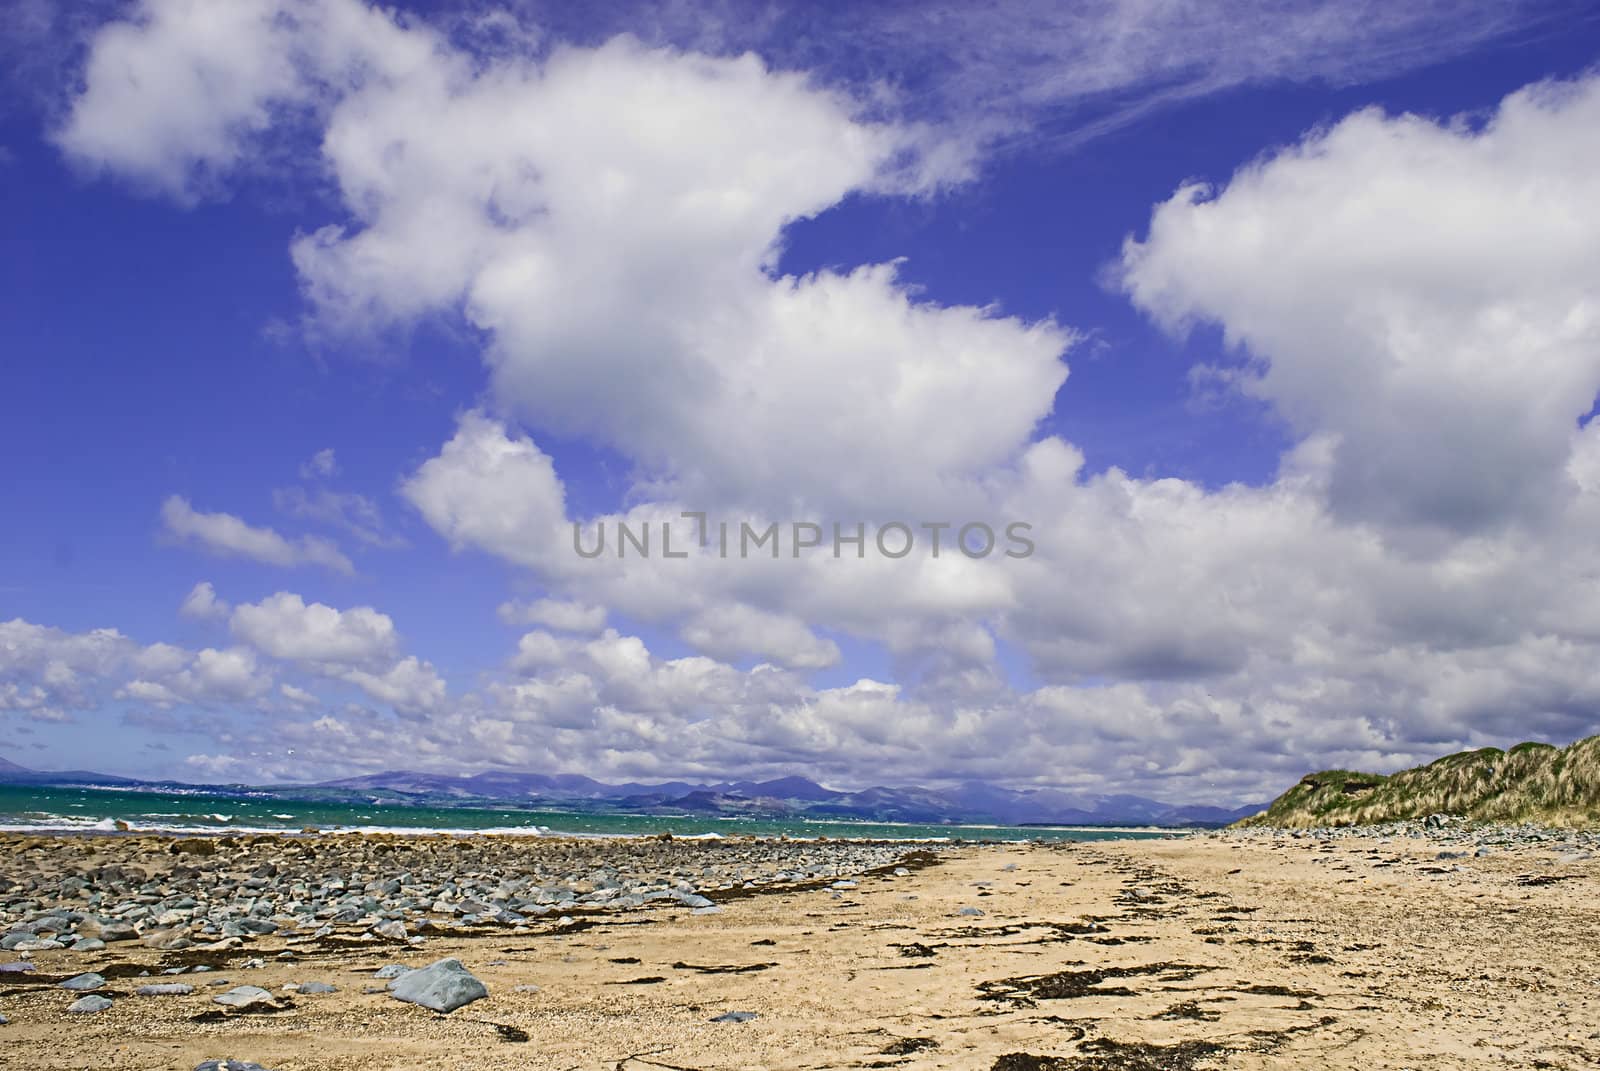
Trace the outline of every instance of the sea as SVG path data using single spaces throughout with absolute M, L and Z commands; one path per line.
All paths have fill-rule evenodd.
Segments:
M 114 834 L 121 832 L 204 834 L 272 832 L 534 835 L 612 837 L 640 837 L 668 833 L 676 837 L 710 839 L 739 836 L 927 841 L 1083 841 L 1171 836 L 1180 831 L 1161 829 L 934 824 L 689 815 L 648 815 L 398 804 L 392 802 L 298 801 L 271 794 L 222 795 L 201 791 L 159 791 L 110 788 L 0 785 L 0 831 L 46 831 Z

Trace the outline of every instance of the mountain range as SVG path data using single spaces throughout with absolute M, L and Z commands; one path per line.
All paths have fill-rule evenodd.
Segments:
M 1233 808 L 1173 804 L 1134 795 L 1075 794 L 1052 789 L 1009 789 L 974 780 L 939 789 L 908 786 L 839 791 L 798 776 L 762 781 L 631 783 L 610 784 L 581 775 L 492 771 L 470 775 L 449 775 L 410 771 L 389 771 L 305 785 L 190 785 L 167 781 L 142 781 L 85 771 L 47 772 L 31 770 L 0 759 L 0 783 L 43 785 L 94 785 L 153 790 L 203 790 L 220 795 L 265 793 L 288 800 L 347 800 L 401 806 L 496 806 L 604 813 L 872 820 L 929 823 L 992 823 L 1004 825 L 1092 825 L 1221 826 L 1261 810 L 1261 805 Z

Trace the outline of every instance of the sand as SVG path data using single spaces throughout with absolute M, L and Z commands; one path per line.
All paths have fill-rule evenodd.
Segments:
M 183 1070 L 213 1058 L 251 1059 L 274 1071 L 506 1068 L 553 1069 L 957 1068 L 1048 1069 L 1600 1067 L 1600 862 L 1532 850 L 1440 862 L 1427 842 L 1211 837 L 957 849 L 904 876 L 865 875 L 854 889 L 809 888 L 728 899 L 716 915 L 680 908 L 540 921 L 525 934 L 428 938 L 414 949 L 348 936 L 305 945 L 294 962 L 278 961 L 285 939 L 264 936 L 216 957 L 216 972 L 160 977 L 163 968 L 207 958 L 193 950 L 161 952 L 130 941 L 93 953 L 35 951 L 33 975 L 0 975 L 0 1068 Z M 488 987 L 491 996 L 444 1016 L 363 989 L 381 964 L 423 965 L 447 956 L 459 957 Z M 335 994 L 288 996 L 285 1011 L 221 1018 L 204 983 L 217 978 L 272 989 L 313 980 L 338 986 Z M 106 973 L 113 1009 L 94 1016 L 66 1014 L 75 997 L 53 983 L 88 969 Z M 135 986 L 181 980 L 198 986 L 190 997 L 134 997 Z M 730 1010 L 757 1013 L 747 1022 L 710 1022 Z

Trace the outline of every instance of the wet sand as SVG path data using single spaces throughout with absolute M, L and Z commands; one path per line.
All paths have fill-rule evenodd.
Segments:
M 0 1066 L 43 1071 L 86 1068 L 190 1070 L 205 1059 L 248 1059 L 275 1071 L 498 1068 L 563 1069 L 943 1068 L 1064 1069 L 1541 1067 L 1596 1068 L 1600 1055 L 1600 861 L 1536 847 L 1440 861 L 1438 843 L 1271 836 L 966 847 L 912 860 L 904 876 L 882 869 L 843 889 L 729 890 L 713 914 L 666 902 L 641 911 L 551 915 L 478 933 L 429 935 L 408 946 L 342 926 L 320 937 L 272 935 L 164 951 L 130 940 L 93 952 L 0 953 L 0 963 L 27 956 L 34 972 L 0 975 Z M 423 965 L 456 956 L 488 987 L 490 996 L 443 1016 L 365 989 L 383 964 Z M 220 979 L 281 993 L 279 1010 L 234 1015 L 211 1003 Z M 65 1012 L 76 996 L 57 983 L 86 970 L 103 973 L 112 1008 L 89 1016 Z M 5 839 L 0 870 L 53 852 Z M 179 981 L 196 986 L 189 996 L 135 997 L 139 984 Z M 284 986 L 317 980 L 338 987 L 327 995 L 286 994 Z M 199 962 L 215 970 L 164 977 L 162 971 Z M 748 1022 L 711 1022 L 729 1011 L 755 1012 Z

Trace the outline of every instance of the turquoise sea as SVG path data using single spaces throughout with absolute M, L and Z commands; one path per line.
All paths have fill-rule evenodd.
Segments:
M 268 794 L 235 796 L 195 791 L 161 791 L 0 785 L 0 830 L 47 830 L 114 833 L 121 822 L 134 831 L 199 832 L 299 831 L 311 826 L 323 832 L 339 831 L 543 833 L 600 836 L 642 836 L 666 832 L 685 837 L 737 836 L 741 835 L 922 840 L 1094 840 L 1172 835 L 1166 830 L 1119 830 L 1077 827 L 1028 827 L 895 823 L 579 813 L 550 810 L 395 805 L 391 803 L 303 802 Z

